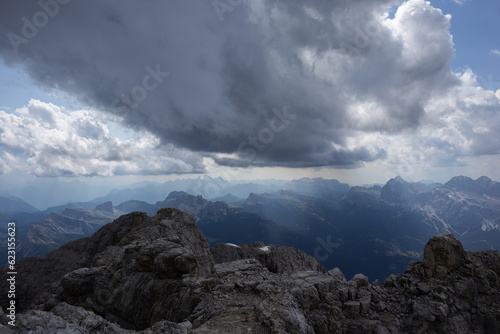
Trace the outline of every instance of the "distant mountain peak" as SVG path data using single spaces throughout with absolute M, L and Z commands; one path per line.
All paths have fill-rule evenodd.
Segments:
M 297 180 L 291 180 L 294 181 L 321 181 L 326 180 L 322 177 L 311 178 L 307 177 L 303 177 Z
M 456 177 L 452 177 L 449 181 L 445 183 L 445 187 L 463 187 L 465 184 L 469 184 L 473 182 L 473 179 L 469 177 L 465 176 L 454 176 Z
M 388 183 L 392 181 L 393 182 L 405 183 L 409 183 L 400 176 L 399 175 L 394 178 L 388 181 Z
M 173 191 L 171 192 L 170 192 L 168 196 L 167 196 L 165 200 L 172 200 L 177 198 L 183 195 L 190 195 L 186 192 L 182 191 Z
M 292 180 L 285 184 L 281 188 L 282 190 L 291 191 L 299 194 L 323 198 L 328 198 L 333 200 L 338 199 L 345 195 L 349 192 L 350 188 L 349 184 L 341 183 L 335 179 L 324 179 L 320 177 L 316 178 L 311 178 L 305 177 L 298 180 Z
M 406 181 L 399 176 L 391 179 L 382 187 L 381 194 L 381 198 L 388 201 L 396 203 L 407 204 L 411 202 L 419 192 L 413 184 Z
M 110 214 L 112 215 L 115 214 L 115 210 L 111 201 L 108 201 L 96 206 L 95 211 L 97 211 Z
M 8 197 L 6 197 L 0 196 L 0 213 L 26 212 L 35 212 L 39 211 L 38 209 L 26 202 L 20 198 L 12 196 Z
M 472 178 L 465 176 L 458 176 L 454 177 L 444 184 L 445 187 L 451 189 L 459 190 L 482 195 L 483 194 L 496 197 L 500 197 L 500 183 L 497 182 L 486 176 L 482 176 L 474 180 Z
M 234 195 L 230 193 L 227 193 L 227 194 L 221 197 L 211 199 L 211 201 L 217 202 L 215 201 L 220 201 L 228 203 L 232 203 L 239 202 L 244 200 L 245 199 Z
M 477 182 L 489 182 L 487 183 L 496 182 L 494 181 L 490 178 L 486 176 L 482 176 L 475 180 Z

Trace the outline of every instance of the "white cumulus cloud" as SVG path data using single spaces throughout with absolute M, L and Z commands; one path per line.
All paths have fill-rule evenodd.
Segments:
M 0 166 L 3 174 L 17 168 L 38 176 L 78 176 L 140 174 L 162 174 L 202 172 L 204 168 L 200 159 L 195 155 L 184 150 L 175 149 L 170 145 L 162 145 L 158 138 L 147 132 L 143 132 L 130 139 L 123 140 L 110 135 L 108 128 L 96 112 L 86 110 L 66 111 L 52 104 L 30 99 L 28 106 L 18 109 L 13 114 L 0 110 Z

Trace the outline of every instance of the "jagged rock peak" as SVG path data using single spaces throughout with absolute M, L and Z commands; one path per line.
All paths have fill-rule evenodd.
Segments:
M 180 210 L 173 208 L 166 208 L 158 211 L 156 216 L 149 218 L 141 228 L 136 230 L 132 230 L 122 242 L 128 244 L 133 241 L 137 242 L 146 243 L 146 246 L 151 248 L 147 255 L 151 257 L 152 264 L 158 268 L 165 265 L 165 270 L 180 270 L 176 275 L 187 274 L 198 276 L 205 276 L 210 274 L 213 270 L 213 259 L 210 253 L 208 244 L 205 238 L 197 227 L 196 221 L 188 214 Z M 155 257 L 155 255 L 161 256 L 161 259 Z M 174 273 L 164 273 L 168 276 Z M 187 262 L 183 263 L 183 256 Z M 173 263 L 169 263 L 172 259 Z
M 447 276 L 448 273 L 458 268 L 467 261 L 467 254 L 462 245 L 454 236 L 453 234 L 438 234 L 427 242 L 424 251 L 424 257 L 423 262 L 426 274 L 429 277 L 443 278 Z
M 69 243 L 41 258 L 26 258 L 18 262 L 17 288 L 23 293 L 19 299 L 20 311 L 28 306 L 43 305 L 42 309 L 52 308 L 59 302 L 68 302 L 73 305 L 83 307 L 116 322 L 121 326 L 127 328 L 145 328 L 157 321 L 166 318 L 178 322 L 189 313 L 189 300 L 180 301 L 184 292 L 180 281 L 184 278 L 206 277 L 213 273 L 214 262 L 206 239 L 198 229 L 195 220 L 188 214 L 174 208 L 161 209 L 155 217 L 149 217 L 144 213 L 136 212 L 122 216 L 99 230 L 92 237 L 80 239 Z M 7 302 L 6 296 L 0 296 L 0 304 L 5 306 Z M 5 289 L 6 280 L 1 280 L 0 288 Z M 165 296 L 162 291 L 172 291 Z
M 413 196 L 413 190 L 410 183 L 407 182 L 399 176 L 395 178 L 391 179 L 382 187 L 381 194 L 381 198 L 391 202 L 399 202 L 406 203 L 410 201 Z
M 435 188 L 438 184 L 427 185 L 419 182 L 413 183 L 408 182 L 403 179 L 399 176 L 390 180 L 382 187 L 380 195 L 381 198 L 387 201 L 405 205 L 405 204 L 409 204 L 416 199 L 419 194 L 431 191 L 434 187 Z

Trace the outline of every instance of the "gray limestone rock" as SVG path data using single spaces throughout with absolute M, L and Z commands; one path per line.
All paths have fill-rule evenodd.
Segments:
M 425 271 L 428 277 L 432 277 L 443 278 L 451 271 L 455 270 L 467 261 L 467 255 L 460 242 L 454 238 L 453 234 L 439 234 L 429 240 L 424 249 L 424 265 Z
M 347 314 L 348 317 L 351 318 L 355 318 L 359 317 L 361 305 L 359 301 L 349 301 L 344 303 L 344 309 Z
M 337 267 L 328 271 L 328 274 L 334 278 L 337 281 L 341 283 L 346 283 L 346 279 L 344 275 L 341 270 Z
M 127 330 L 112 322 L 106 320 L 102 317 L 94 313 L 83 308 L 64 303 L 60 303 L 53 308 L 50 312 L 35 310 L 31 310 L 18 316 L 15 332 L 39 334 L 54 333 L 79 333 L 84 334 L 88 333 L 103 334 L 115 334 L 119 333 L 128 334 L 138 333 L 147 334 L 186 334 L 189 327 L 185 323 L 178 324 L 166 321 L 161 321 L 156 323 L 146 330 L 137 332 L 133 330 Z
M 229 262 L 241 259 L 252 258 L 257 260 L 271 272 L 282 274 L 289 274 L 300 271 L 313 270 L 325 273 L 324 267 L 313 257 L 308 255 L 302 251 L 291 247 L 277 247 L 273 245 L 266 245 L 261 242 L 256 242 L 252 244 L 232 245 L 234 244 L 216 244 L 211 250 L 215 263 L 220 263 Z
M 126 215 L 103 227 L 91 237 L 74 241 L 39 259 L 24 259 L 18 262 L 19 271 L 16 283 L 19 291 L 16 328 L 9 327 L 4 313 L 0 311 L 0 333 L 141 333 L 146 334 L 173 333 L 178 334 L 215 333 L 500 333 L 500 253 L 496 251 L 467 253 L 452 235 L 439 235 L 431 239 L 425 248 L 424 261 L 411 263 L 404 274 L 390 275 L 382 285 L 370 284 L 366 276 L 359 274 L 347 282 L 338 267 L 327 272 L 314 259 L 302 252 L 286 247 L 278 248 L 258 242 L 250 245 L 217 245 L 211 250 L 192 217 L 177 209 L 163 209 L 154 218 L 138 212 Z M 4 267 L 0 281 L 0 287 L 6 280 Z M 0 296 L 0 304 L 5 307 L 5 296 Z
M 360 273 L 358 274 L 356 274 L 352 279 L 352 281 L 356 283 L 357 287 L 365 287 L 369 285 L 369 281 L 368 277 Z

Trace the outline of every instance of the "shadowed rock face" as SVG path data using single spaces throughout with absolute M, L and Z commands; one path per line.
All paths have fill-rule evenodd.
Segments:
M 467 260 L 467 255 L 461 243 L 454 238 L 453 234 L 439 234 L 429 240 L 424 249 L 424 262 L 425 271 L 428 277 L 434 277 L 443 278 L 450 272 L 462 266 Z
M 17 265 L 17 301 L 25 310 L 17 309 L 16 331 L 7 326 L 8 317 L 0 311 L 0 332 L 40 333 L 65 332 L 88 333 L 184 333 L 479 333 L 499 333 L 500 327 L 500 253 L 493 251 L 467 253 L 452 235 L 437 235 L 426 244 L 424 262 L 412 262 L 403 275 L 392 275 L 380 286 L 361 273 L 347 281 L 338 267 L 327 272 L 315 260 L 304 253 L 288 247 L 279 248 L 259 242 L 247 245 L 220 244 L 211 250 L 192 217 L 177 209 L 162 209 L 153 218 L 141 213 L 133 213 L 122 217 L 102 228 L 91 237 L 71 242 L 39 259 L 22 259 Z M 1 289 L 6 289 L 5 267 L 0 280 Z M 4 310 L 9 300 L 1 299 Z
M 258 260 L 261 264 L 271 272 L 282 274 L 290 274 L 298 271 L 311 270 L 326 273 L 325 269 L 316 259 L 297 249 L 283 246 L 278 248 L 273 245 L 266 245 L 260 241 L 253 244 L 243 244 L 238 246 L 229 244 L 218 244 L 211 248 L 211 252 L 214 258 L 216 264 L 251 258 Z
M 145 328 L 162 319 L 181 320 L 190 313 L 190 304 L 189 295 L 180 280 L 184 277 L 204 277 L 212 274 L 214 262 L 205 238 L 197 228 L 196 223 L 192 217 L 185 213 L 176 209 L 162 209 L 153 218 L 141 213 L 134 213 L 123 216 L 102 228 L 91 237 L 72 242 L 40 259 L 27 259 L 19 261 L 18 291 L 22 292 L 19 299 L 19 306 L 26 309 L 30 304 L 35 308 L 48 310 L 61 301 L 90 310 L 127 328 Z M 170 298 L 163 298 L 168 290 Z M 8 301 L 2 300 L 4 308 Z

